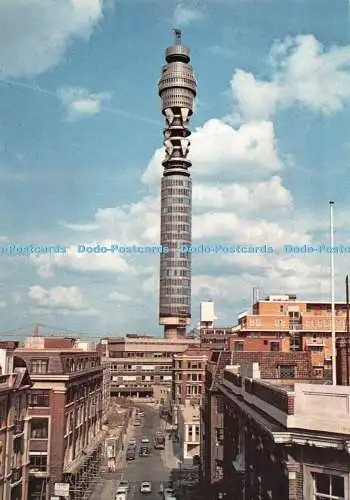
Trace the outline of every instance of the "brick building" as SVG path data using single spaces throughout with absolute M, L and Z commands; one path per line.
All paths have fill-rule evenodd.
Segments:
M 171 397 L 173 361 L 173 355 L 184 352 L 190 347 L 198 347 L 200 342 L 196 339 L 162 339 L 154 337 L 131 335 L 124 337 L 106 338 L 102 339 L 98 347 L 102 355 L 102 364 L 109 364 L 111 383 L 110 389 L 113 396 L 152 397 L 160 401 L 164 401 Z
M 223 417 L 224 421 L 223 444 L 223 475 L 219 490 L 226 495 L 227 500 L 256 500 L 260 499 L 293 500 L 350 499 L 350 427 L 349 423 L 350 387 L 288 382 L 276 385 L 261 379 L 259 363 L 242 367 L 226 367 L 221 381 L 217 386 L 218 393 L 223 396 Z
M 299 301 L 295 295 L 272 295 L 254 303 L 251 311 L 247 311 L 239 315 L 237 327 L 234 332 L 237 336 L 249 338 L 268 337 L 290 337 L 289 351 L 309 351 L 311 355 L 314 376 L 319 379 L 331 380 L 331 357 L 332 353 L 331 330 L 331 303 L 316 301 Z M 338 336 L 343 336 L 347 330 L 347 303 L 335 303 L 335 328 Z M 283 344 L 283 350 L 287 349 L 289 344 Z M 242 342 L 246 341 L 241 337 Z
M 32 384 L 28 372 L 13 355 L 14 348 L 19 344 L 14 342 L 0 342 L 0 500 L 26 500 L 28 496 L 28 461 L 27 444 L 28 422 L 28 396 Z
M 224 461 L 223 453 L 224 433 L 224 413 L 223 394 L 217 389 L 223 378 L 224 368 L 228 365 L 244 365 L 254 363 L 259 363 L 261 373 L 263 378 L 284 385 L 297 380 L 301 382 L 308 381 L 312 378 L 312 371 L 311 356 L 309 352 L 295 352 L 291 353 L 279 352 L 214 352 L 206 367 L 204 400 L 201 409 L 201 450 L 202 474 L 207 486 L 222 482 Z
M 173 381 L 173 392 L 172 399 L 176 405 L 186 405 L 186 400 L 190 400 L 199 404 L 203 393 L 205 376 L 205 370 L 208 359 L 210 359 L 211 352 L 207 349 L 198 349 L 189 349 L 182 353 L 174 354 L 173 359 L 173 369 L 172 373 Z
M 55 483 L 67 483 L 71 499 L 81 499 L 84 492 L 88 490 L 97 474 L 101 459 L 103 442 L 102 435 L 102 394 L 103 376 L 100 357 L 95 351 L 76 348 L 74 339 L 46 339 L 42 337 L 32 337 L 20 348 L 15 351 L 17 360 L 22 359 L 22 367 L 27 367 L 31 377 L 33 385 L 30 392 L 29 409 L 30 422 L 28 439 L 29 467 L 29 499 L 42 500 L 54 495 Z

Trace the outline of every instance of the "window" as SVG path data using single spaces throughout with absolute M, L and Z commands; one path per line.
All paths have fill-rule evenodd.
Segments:
M 237 351 L 244 351 L 244 342 L 235 342 L 234 345 L 234 350 Z
M 37 359 L 31 361 L 31 373 L 36 374 L 47 374 L 48 372 L 48 359 Z
M 48 419 L 46 418 L 42 418 L 40 419 L 33 419 L 31 422 L 31 428 L 30 437 L 34 439 L 48 439 Z
M 48 391 L 33 391 L 30 393 L 29 402 L 29 406 L 32 407 L 40 407 L 45 408 L 50 406 L 50 402 L 49 399 L 50 399 Z
M 313 500 L 321 500 L 325 499 L 332 500 L 345 500 L 345 491 L 344 478 L 340 476 L 333 475 L 320 473 L 313 473 Z
M 295 378 L 295 365 L 280 365 L 279 368 L 279 378 L 284 379 L 290 379 Z
M 270 351 L 271 351 L 275 352 L 280 350 L 279 346 L 279 342 L 271 342 L 270 345 Z
M 30 458 L 30 463 L 29 468 L 30 472 L 46 472 L 47 470 L 47 455 L 39 454 L 41 455 L 30 455 L 29 460 Z

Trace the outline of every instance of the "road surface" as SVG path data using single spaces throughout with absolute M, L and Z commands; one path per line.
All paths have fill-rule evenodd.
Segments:
M 136 460 L 128 462 L 123 477 L 130 482 L 130 493 L 127 500 L 156 500 L 160 499 L 159 491 L 161 483 L 166 485 L 170 479 L 170 475 L 172 467 L 177 467 L 177 461 L 172 452 L 172 445 L 170 441 L 166 443 L 166 450 L 155 450 L 151 446 L 151 455 L 148 457 L 140 457 L 137 455 Z M 139 405 L 145 414 L 141 421 L 143 427 L 134 427 L 133 437 L 137 440 L 138 444 L 143 437 L 148 437 L 152 443 L 153 434 L 165 423 L 160 420 L 157 409 L 153 408 L 149 405 Z M 145 495 L 140 493 L 140 486 L 143 481 L 148 481 L 152 483 L 152 494 Z
M 139 457 L 138 453 L 139 449 L 139 443 L 143 437 L 147 437 L 152 441 L 153 435 L 164 423 L 159 417 L 158 408 L 149 404 L 140 404 L 136 406 L 143 411 L 145 415 L 141 419 L 141 427 L 133 426 L 133 419 L 131 419 L 131 424 L 125 437 L 125 447 L 120 457 L 120 463 L 119 472 L 108 474 L 104 478 L 97 486 L 89 500 L 114 500 L 120 478 L 130 481 L 130 491 L 127 500 L 161 500 L 161 495 L 159 494 L 160 484 L 166 484 L 170 479 L 172 470 L 178 468 L 178 461 L 173 452 L 172 442 L 167 439 L 165 450 L 155 450 L 151 447 L 152 451 L 150 457 Z M 137 453 L 135 461 L 126 462 L 125 457 L 126 446 L 129 439 L 135 438 L 138 444 L 137 449 Z M 152 494 L 140 494 L 140 486 L 143 481 L 148 481 L 152 483 Z

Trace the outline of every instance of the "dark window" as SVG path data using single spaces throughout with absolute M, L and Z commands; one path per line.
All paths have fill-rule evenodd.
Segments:
M 279 343 L 280 342 L 271 342 L 270 345 L 270 351 L 278 351 L 280 350 Z
M 30 437 L 34 439 L 47 439 L 48 437 L 48 419 L 46 418 L 43 418 L 39 419 L 33 419 L 31 422 L 31 428 Z
M 235 341 L 234 346 L 235 351 L 244 351 L 244 342 L 236 342 Z
M 29 402 L 29 406 L 32 407 L 40 407 L 45 408 L 50 406 L 50 401 L 49 392 L 47 391 L 33 391 L 30 393 Z
M 47 455 L 46 455 L 40 454 L 42 455 L 30 455 L 29 459 L 30 459 L 29 471 L 32 472 L 45 472 L 47 469 Z
M 31 361 L 31 373 L 36 374 L 47 374 L 48 372 L 48 360 L 46 359 L 37 359 Z
M 325 499 L 332 500 L 345 500 L 345 494 L 344 477 L 320 473 L 313 473 L 314 480 L 314 484 L 315 500 L 321 500 Z
M 268 341 L 266 340 L 263 341 L 264 345 L 268 345 Z
M 279 378 L 284 379 L 290 379 L 295 378 L 295 369 L 296 369 L 295 365 L 280 365 L 279 368 Z

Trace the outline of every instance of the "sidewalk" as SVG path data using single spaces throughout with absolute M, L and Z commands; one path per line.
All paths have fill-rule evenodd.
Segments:
M 174 445 L 179 447 L 179 445 L 166 437 L 165 449 L 161 452 L 161 458 L 163 463 L 166 468 L 171 469 L 177 469 L 179 466 L 179 459 L 176 455 L 178 452 L 178 450 L 174 449 Z

